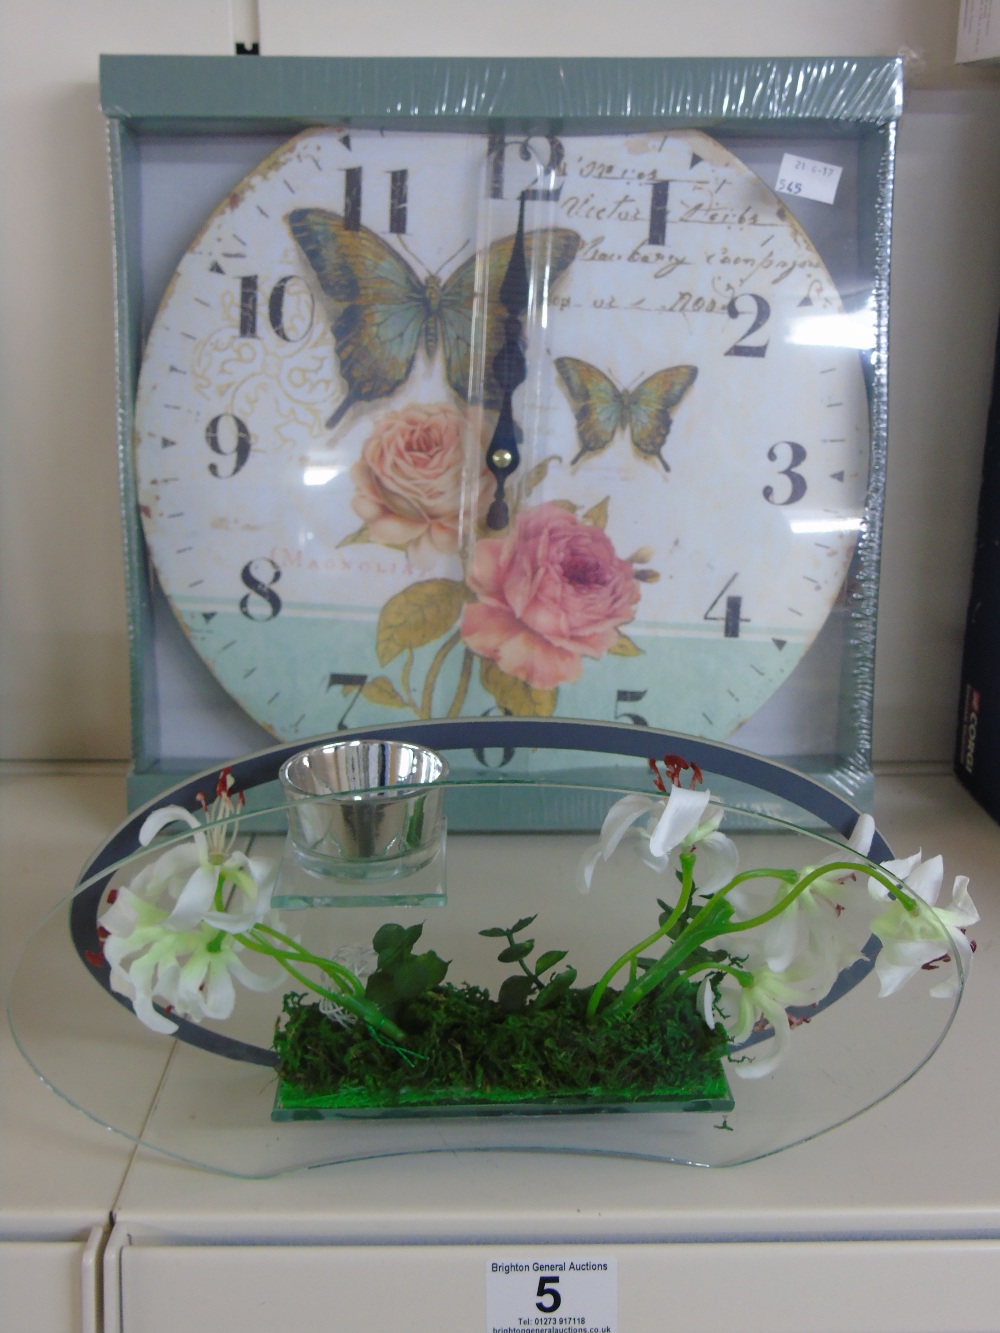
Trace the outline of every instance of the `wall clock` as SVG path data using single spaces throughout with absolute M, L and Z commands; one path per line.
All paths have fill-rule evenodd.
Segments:
M 378 123 L 310 125 L 280 142 L 228 183 L 182 251 L 148 330 L 134 402 L 134 485 L 148 560 L 186 642 L 241 712 L 281 739 L 419 717 L 500 714 L 613 718 L 721 739 L 759 729 L 759 749 L 837 753 L 852 590 L 859 539 L 871 540 L 872 473 L 880 426 L 866 380 L 875 338 L 875 275 L 856 228 L 865 153 L 841 135 L 822 146 L 838 166 L 840 210 L 775 190 L 788 143 L 714 126 L 566 120 L 535 126 L 495 120 L 439 128 L 393 116 Z M 488 517 L 499 483 L 486 466 L 503 396 L 495 359 L 513 314 L 526 368 L 512 399 L 520 455 L 503 470 L 506 523 Z M 512 265 L 520 213 L 526 287 L 512 312 L 501 292 Z M 822 693 L 830 741 L 788 739 Z M 764 722 L 776 696 L 793 701 L 771 737 Z M 797 682 L 818 637 L 822 661 Z

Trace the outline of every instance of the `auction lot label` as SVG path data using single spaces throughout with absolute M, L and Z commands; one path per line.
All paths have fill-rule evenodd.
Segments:
M 597 1254 L 579 1255 L 556 1254 L 539 1256 L 493 1258 L 487 1261 L 486 1333 L 525 1333 L 529 1330 L 564 1330 L 568 1333 L 618 1333 L 617 1312 L 617 1261 L 615 1257 Z

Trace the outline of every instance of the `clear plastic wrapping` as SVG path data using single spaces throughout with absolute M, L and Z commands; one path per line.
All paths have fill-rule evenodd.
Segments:
M 110 122 L 118 275 L 120 437 L 131 618 L 136 797 L 177 775 L 281 739 L 438 716 L 584 717 L 725 739 L 815 773 L 863 803 L 869 778 L 874 637 L 886 426 L 887 306 L 894 126 L 901 102 L 900 62 L 889 60 L 352 60 L 105 57 L 103 103 Z M 471 767 L 526 777 L 546 772 L 541 752 L 472 752 Z M 496 365 L 503 349 L 524 356 L 523 378 L 506 387 Z M 523 293 L 503 302 L 520 235 L 524 240 Z

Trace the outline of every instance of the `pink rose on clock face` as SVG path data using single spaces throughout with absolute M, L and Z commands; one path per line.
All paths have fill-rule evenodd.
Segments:
M 580 522 L 570 511 L 550 503 L 520 512 L 510 534 L 477 542 L 466 581 L 479 600 L 465 607 L 460 631 L 467 647 L 533 688 L 550 689 L 581 676 L 583 657 L 600 658 L 618 639 L 621 626 L 633 619 L 640 592 L 632 564 L 618 556 L 603 529 Z
M 428 566 L 436 554 L 452 555 L 458 550 L 460 517 L 463 507 L 464 438 L 465 418 L 448 403 L 414 404 L 380 416 L 363 446 L 360 459 L 349 471 L 356 490 L 351 505 L 364 522 L 371 541 L 405 549 L 409 558 L 420 567 Z M 481 515 L 488 501 L 489 473 L 483 468 L 477 480 L 476 514 Z

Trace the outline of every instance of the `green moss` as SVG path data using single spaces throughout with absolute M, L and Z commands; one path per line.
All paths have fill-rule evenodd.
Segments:
M 349 1112 L 481 1107 L 504 1108 L 672 1105 L 709 1110 L 729 1110 L 733 1104 L 722 1068 L 727 1039 L 722 1029 L 709 1029 L 697 1011 L 694 988 L 686 985 L 670 993 L 654 992 L 623 1019 L 584 1021 L 589 990 L 569 990 L 544 1007 L 530 1006 L 508 1012 L 481 987 L 441 983 L 406 1006 L 408 1049 L 403 1051 L 378 1039 L 361 1023 L 345 1030 L 299 994 L 287 994 L 275 1039 L 280 1077 L 278 1118 L 309 1118 L 326 1110 Z

